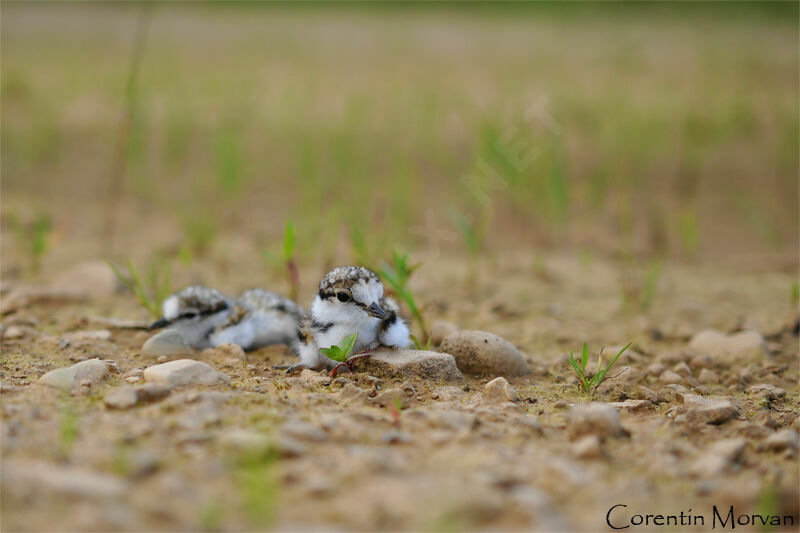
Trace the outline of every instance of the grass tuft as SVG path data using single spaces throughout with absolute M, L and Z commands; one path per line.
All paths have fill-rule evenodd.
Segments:
M 592 397 L 599 386 L 606 380 L 606 375 L 620 357 L 633 343 L 629 343 L 619 351 L 606 367 L 603 366 L 602 357 L 602 348 L 598 357 L 598 365 L 597 372 L 592 376 L 586 375 L 586 367 L 588 362 L 589 354 L 587 344 L 584 342 L 582 350 L 580 364 L 576 361 L 572 352 L 570 352 L 569 361 L 572 368 L 578 376 L 583 392 Z
M 41 267 L 41 261 L 49 248 L 53 226 L 51 216 L 44 212 L 38 212 L 30 221 L 24 222 L 14 213 L 9 214 L 8 218 L 9 226 L 12 231 L 18 246 L 26 252 L 28 256 L 31 269 L 34 273 L 38 273 Z
M 428 331 L 424 318 L 411 289 L 408 284 L 410 276 L 421 264 L 409 265 L 408 261 L 409 257 L 408 253 L 402 254 L 394 250 L 393 255 L 393 264 L 384 263 L 377 273 L 384 281 L 388 283 L 397 296 L 405 302 L 409 309 L 413 318 L 422 330 L 422 338 L 428 338 Z
M 150 263 L 145 277 L 143 279 L 130 259 L 126 263 L 127 275 L 121 267 L 110 261 L 106 261 L 118 278 L 135 297 L 140 305 L 149 312 L 153 318 L 161 317 L 162 303 L 171 293 L 171 270 L 169 263 L 155 261 Z

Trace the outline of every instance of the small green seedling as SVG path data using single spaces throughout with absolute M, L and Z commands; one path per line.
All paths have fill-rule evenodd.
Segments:
M 424 346 L 422 344 L 416 336 L 412 334 L 413 335 L 409 335 L 411 340 L 414 344 L 417 350 L 422 350 L 429 351 L 432 341 L 432 337 L 429 336 L 427 341 Z
M 339 345 L 333 345 L 328 348 L 321 348 L 320 352 L 327 357 L 340 363 L 340 364 L 333 368 L 330 375 L 335 378 L 338 371 L 342 366 L 346 366 L 352 370 L 352 362 L 358 359 L 369 356 L 370 352 L 366 351 L 355 354 L 352 353 L 356 343 L 358 334 L 354 333 L 343 339 Z
M 384 263 L 382 268 L 378 272 L 379 276 L 387 282 L 398 296 L 405 302 L 422 331 L 423 338 L 428 336 L 428 334 L 425 322 L 408 282 L 411 275 L 420 265 L 408 265 L 409 253 L 402 254 L 393 251 L 393 265 Z
M 598 365 L 597 372 L 591 377 L 586 376 L 586 367 L 589 355 L 587 344 L 584 342 L 582 350 L 581 361 L 579 365 L 575 359 L 572 352 L 570 352 L 569 361 L 572 367 L 578 376 L 582 387 L 585 393 L 591 396 L 605 379 L 608 372 L 613 366 L 619 358 L 633 343 L 629 343 L 619 351 L 607 366 L 603 367 L 602 358 L 602 348 L 598 358 Z M 618 375 L 608 379 L 612 379 Z
M 14 213 L 9 215 L 9 225 L 20 247 L 26 250 L 30 259 L 31 268 L 33 272 L 39 272 L 42 258 L 48 250 L 50 242 L 50 237 L 53 227 L 51 218 L 47 213 L 41 212 L 36 215 L 34 219 L 27 223 L 22 222 Z
M 117 277 L 135 297 L 140 305 L 144 308 L 155 318 L 160 318 L 162 311 L 162 303 L 170 294 L 170 287 L 171 271 L 168 263 L 151 263 L 144 282 L 132 262 L 128 260 L 126 264 L 128 275 L 124 273 L 122 268 L 110 261 L 106 261 Z
M 274 252 L 267 247 L 263 249 L 262 253 L 266 263 L 271 264 L 272 267 L 279 267 L 281 270 L 285 268 L 289 285 L 289 295 L 292 300 L 297 300 L 300 286 L 298 270 L 296 264 L 295 256 L 297 239 L 296 238 L 296 229 L 292 221 L 287 220 L 285 225 L 282 250 L 278 253 Z

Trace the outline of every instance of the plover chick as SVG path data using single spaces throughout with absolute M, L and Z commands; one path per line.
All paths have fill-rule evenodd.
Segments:
M 190 286 L 167 298 L 163 303 L 163 317 L 152 324 L 151 329 L 167 327 L 180 333 L 190 346 L 201 349 L 226 343 L 236 344 L 247 350 L 274 344 L 294 345 L 298 322 L 304 314 L 303 309 L 290 300 L 263 289 L 250 289 L 235 299 L 230 299 L 217 290 L 201 286 Z
M 291 366 L 289 371 L 302 367 L 311 368 L 334 367 L 339 363 L 321 354 L 320 349 L 340 344 L 344 338 L 354 333 L 358 334 L 353 354 L 382 345 L 397 348 L 406 348 L 409 343 L 409 329 L 399 314 L 399 307 L 391 298 L 384 298 L 384 287 L 377 275 L 366 268 L 353 266 L 342 266 L 334 269 L 327 273 L 320 283 L 318 293 L 313 302 L 310 313 L 300 323 L 297 329 L 297 345 L 295 349 L 300 357 L 300 363 Z

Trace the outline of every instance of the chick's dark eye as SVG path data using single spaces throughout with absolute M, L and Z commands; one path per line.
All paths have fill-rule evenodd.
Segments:
M 337 292 L 337 297 L 340 302 L 346 302 L 350 300 L 350 296 L 347 293 L 343 292 L 339 292 L 338 294 Z
M 194 318 L 198 315 L 197 314 L 196 312 L 187 312 L 183 314 L 184 319 L 185 318 L 189 318 L 188 319 Z

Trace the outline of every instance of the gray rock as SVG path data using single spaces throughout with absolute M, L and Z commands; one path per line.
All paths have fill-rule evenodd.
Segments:
M 653 403 L 651 401 L 643 399 L 630 399 L 622 402 L 614 402 L 606 404 L 621 410 L 632 412 L 637 411 L 645 411 L 650 409 L 653 407 Z
M 680 375 L 675 372 L 671 370 L 663 371 L 659 377 L 659 382 L 667 384 L 678 384 L 682 383 L 684 379 Z
M 132 387 L 125 386 L 112 389 L 104 398 L 104 402 L 106 406 L 112 409 L 127 409 L 135 406 L 138 401 L 136 390 Z
M 48 492 L 71 498 L 106 500 L 120 497 L 126 492 L 126 484 L 117 478 L 99 472 L 95 472 L 78 467 L 65 466 L 37 460 L 17 460 L 4 461 L 3 466 L 2 484 L 10 491 L 21 492 L 31 492 L 39 496 L 42 492 Z
M 687 409 L 686 415 L 687 419 L 690 423 L 722 424 L 739 414 L 738 408 L 728 400 L 724 399 L 708 399 L 695 394 L 682 394 L 683 402 Z
M 5 340 L 18 339 L 22 338 L 26 336 L 27 330 L 24 328 L 17 326 L 11 326 L 2 331 L 2 338 Z
M 661 388 L 658 394 L 659 401 L 664 402 L 670 402 L 677 399 L 677 400 L 682 401 L 681 395 L 685 394 L 690 392 L 686 387 L 678 384 L 671 384 Z
M 647 387 L 643 386 L 638 386 L 636 390 L 636 395 L 637 399 L 647 400 L 654 404 L 658 403 L 659 399 L 658 395 L 651 389 Z
M 142 354 L 148 357 L 152 357 L 156 358 L 162 356 L 167 358 L 184 356 L 192 353 L 193 351 L 183 336 L 177 331 L 168 329 L 158 333 L 146 341 L 142 348 Z
M 452 401 L 460 399 L 466 397 L 466 392 L 462 388 L 455 386 L 443 386 L 435 389 L 432 397 L 437 400 L 444 401 Z
M 412 386 L 406 384 L 403 386 L 384 390 L 372 398 L 368 398 L 368 402 L 384 407 L 400 405 L 402 408 L 408 405 L 410 400 L 414 400 L 416 393 Z
M 688 347 L 691 351 L 701 355 L 708 355 L 715 357 L 724 354 L 727 341 L 727 335 L 719 331 L 711 329 L 707 329 L 701 331 L 693 336 L 690 340 Z
M 102 329 L 98 330 L 86 330 L 64 333 L 61 338 L 71 343 L 75 343 L 83 341 L 100 340 L 109 340 L 111 337 L 111 332 L 106 329 Z
M 518 376 L 530 373 L 530 369 L 521 352 L 511 343 L 499 336 L 486 332 L 474 330 L 457 331 L 445 338 L 440 347 L 442 352 L 451 354 L 455 358 L 457 366 L 462 372 L 473 375 L 508 376 Z
M 463 376 L 457 367 L 454 358 L 449 354 L 418 350 L 402 350 L 380 349 L 373 352 L 371 356 L 359 360 L 354 363 L 354 367 L 362 371 L 381 377 L 393 378 L 404 377 L 419 377 L 432 380 L 450 382 L 463 380 Z
M 691 370 L 689 366 L 686 362 L 681 361 L 674 366 L 673 371 L 680 376 L 684 378 L 688 378 L 692 376 Z
M 746 360 L 750 361 L 759 360 L 763 360 L 766 355 L 768 355 L 769 351 L 765 340 L 761 334 L 755 331 L 750 330 L 737 333 L 728 336 L 726 346 L 727 350 L 735 360 Z
M 719 378 L 717 374 L 711 370 L 707 368 L 702 368 L 698 376 L 699 382 L 705 384 L 715 384 L 719 383 Z
M 145 381 L 173 387 L 197 385 L 213 385 L 230 384 L 230 377 L 215 370 L 207 364 L 199 361 L 188 359 L 182 359 L 164 363 L 147 368 L 144 372 Z
M 689 473 L 695 477 L 708 478 L 718 476 L 727 471 L 736 459 L 740 456 L 746 445 L 746 440 L 742 438 L 735 438 L 719 441 L 710 446 L 708 450 L 696 459 L 689 468 Z
M 519 393 L 510 385 L 506 379 L 502 377 L 498 377 L 486 384 L 484 388 L 484 393 L 487 399 L 495 403 L 512 402 L 520 401 Z
M 75 388 L 84 384 L 95 385 L 100 383 L 108 377 L 108 372 L 106 364 L 99 359 L 90 359 L 68 367 L 56 369 L 49 372 L 40 377 L 39 383 L 51 387 L 67 391 L 71 391 Z
M 759 444 L 759 449 L 769 451 L 780 452 L 787 449 L 791 450 L 796 453 L 800 445 L 800 441 L 797 433 L 790 429 L 785 429 L 772 434 Z
M 763 360 L 768 353 L 766 343 L 762 335 L 755 331 L 744 331 L 730 335 L 711 329 L 707 329 L 696 334 L 690 341 L 688 345 L 689 350 L 695 354 L 710 356 L 716 360 L 730 363 L 737 362 Z
M 168 386 L 163 385 L 156 383 L 151 383 L 149 384 L 145 384 L 135 388 L 138 402 L 147 403 L 158 401 L 170 395 L 170 390 Z
M 568 435 L 572 441 L 587 435 L 594 435 L 601 439 L 609 437 L 621 437 L 628 436 L 629 432 L 622 426 L 619 414 L 616 408 L 605 404 L 595 402 L 575 406 L 568 412 L 567 423 Z
M 769 384 L 757 384 L 748 388 L 748 392 L 756 394 L 760 394 L 766 399 L 770 401 L 778 399 L 783 399 L 786 395 L 786 390 Z

